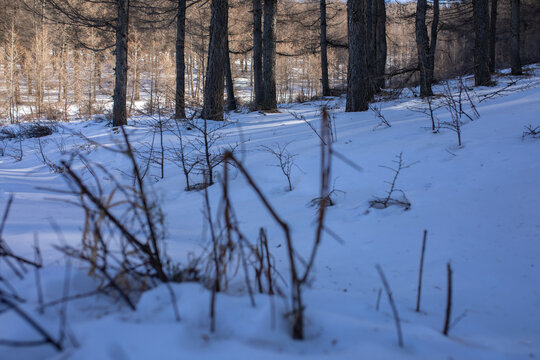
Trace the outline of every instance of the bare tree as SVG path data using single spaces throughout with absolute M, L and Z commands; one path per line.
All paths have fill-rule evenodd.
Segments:
M 41 4 L 47 7 L 52 18 L 59 23 L 86 28 L 95 28 L 107 32 L 113 31 L 116 37 L 115 46 L 116 65 L 115 66 L 115 85 L 113 101 L 113 126 L 121 126 L 127 124 L 126 96 L 127 92 L 127 61 L 129 18 L 130 0 L 100 1 L 94 2 L 101 6 L 101 14 L 97 15 L 93 12 L 88 10 L 81 1 L 65 0 L 40 0 Z M 91 48 L 85 44 L 81 44 L 86 47 Z M 116 11 L 116 16 L 112 15 Z
M 115 84 L 113 100 L 113 126 L 122 126 L 127 124 L 127 82 L 128 60 L 128 40 L 129 18 L 129 0 L 117 0 L 117 10 L 116 39 L 115 53 L 116 57 L 115 74 Z
M 327 44 L 327 27 L 326 4 L 326 0 L 320 0 L 320 39 L 320 46 L 321 68 L 321 73 L 322 95 L 325 96 L 330 96 L 330 90 L 328 74 Z
M 405 164 L 402 157 L 402 153 L 399 154 L 395 156 L 397 159 L 392 161 L 398 166 L 392 167 L 380 165 L 380 167 L 386 168 L 394 173 L 394 175 L 391 182 L 386 182 L 390 187 L 385 197 L 376 197 L 369 202 L 371 207 L 379 209 L 384 209 L 392 205 L 402 206 L 406 210 L 410 210 L 411 204 L 404 192 L 404 191 L 396 187 L 398 178 L 402 170 L 406 169 L 416 164 L 416 162 Z M 395 193 L 399 193 L 401 195 L 394 196 Z
M 439 18 L 439 0 L 433 0 L 433 16 L 430 40 L 428 37 L 426 22 L 427 4 L 427 0 L 417 0 L 416 21 L 416 39 L 418 55 L 418 61 L 420 72 L 420 97 L 427 97 L 433 95 L 431 87 L 434 76 L 435 51 L 437 42 L 437 37 Z
M 485 86 L 491 84 L 491 79 L 489 69 L 488 38 L 489 36 L 489 21 L 488 0 L 473 0 L 473 8 L 475 31 L 474 65 L 475 85 L 478 86 Z
M 263 53 L 263 81 L 264 85 L 263 104 L 263 109 L 273 111 L 277 109 L 276 84 L 276 75 L 275 71 L 276 63 L 276 24 L 277 0 L 264 0 L 264 8 Z
M 385 87 L 385 72 L 387 56 L 386 26 L 386 6 L 384 0 L 375 0 L 375 36 L 376 58 L 376 84 L 377 91 Z
M 511 0 L 511 34 L 512 32 L 511 41 L 511 71 L 512 75 L 522 75 L 521 59 L 520 54 L 520 0 Z
M 176 49 L 176 85 L 175 108 L 175 118 L 180 119 L 185 118 L 185 53 L 185 33 L 186 11 L 186 0 L 178 0 L 177 9 L 177 26 Z
M 229 40 L 227 35 L 226 46 L 227 44 L 226 51 L 226 82 L 227 102 L 226 111 L 232 111 L 237 109 L 236 101 L 234 91 L 234 85 L 231 66 L 229 46 Z
M 224 82 L 226 67 L 227 45 L 228 13 L 228 0 L 212 0 L 211 5 L 212 14 L 210 32 L 210 39 L 208 55 L 208 61 L 205 86 L 204 91 L 204 101 L 201 118 L 211 120 L 223 120 L 224 104 L 224 99 L 223 95 L 224 89 Z
M 262 107 L 263 99 L 264 95 L 262 59 L 263 55 L 262 36 L 262 0 L 253 0 L 253 61 L 252 65 L 254 94 L 255 96 L 254 102 L 257 109 Z
M 348 24 L 348 44 L 349 60 L 347 82 L 347 92 L 346 111 L 351 112 L 364 111 L 368 110 L 368 103 L 370 96 L 370 87 L 367 67 L 366 42 L 364 35 L 365 31 L 364 15 L 365 9 L 365 5 L 363 0 L 348 0 L 347 4 Z
M 495 73 L 496 57 L 496 32 L 497 12 L 498 0 L 491 0 L 490 19 L 489 42 L 489 69 L 491 73 Z
M 291 174 L 293 166 L 296 166 L 294 162 L 294 158 L 296 155 L 291 153 L 287 150 L 287 146 L 291 143 L 288 143 L 282 146 L 277 142 L 274 147 L 262 146 L 262 150 L 266 151 L 272 155 L 277 159 L 279 164 L 274 166 L 279 167 L 287 180 L 288 186 L 288 192 L 293 190 L 291 179 Z

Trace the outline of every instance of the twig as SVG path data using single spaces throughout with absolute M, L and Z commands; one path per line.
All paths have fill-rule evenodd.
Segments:
M 43 296 L 42 285 L 41 280 L 40 267 L 35 267 L 34 270 L 36 285 L 38 301 L 39 306 L 38 307 L 38 312 L 43 315 L 44 310 L 43 301 L 44 303 Z M 42 258 L 40 250 L 38 237 L 37 233 L 34 233 L 34 239 L 35 261 L 36 263 L 42 265 Z
M 420 312 L 420 304 L 421 297 L 422 281 L 423 271 L 424 257 L 426 244 L 427 234 L 427 230 L 424 230 L 423 237 L 421 255 L 420 261 L 419 276 L 417 293 L 416 312 Z
M 171 302 L 173 309 L 176 321 L 180 323 L 181 319 L 178 308 L 176 295 L 169 282 L 166 282 L 165 284 L 169 292 L 171 298 Z
M 66 335 L 67 317 L 67 306 L 68 302 L 64 301 L 60 310 L 60 320 L 59 335 L 58 337 L 61 344 L 63 342 Z M 71 263 L 68 257 L 66 260 L 65 276 L 64 281 L 63 298 L 65 299 L 69 297 L 69 293 L 71 278 Z
M 382 288 L 379 288 L 377 297 L 376 306 L 376 311 L 379 311 L 380 303 L 382 292 Z
M 383 271 L 381 266 L 377 263 L 376 267 L 386 292 L 392 309 L 397 331 L 398 341 L 398 345 L 403 348 L 403 340 L 401 327 L 400 320 L 397 309 L 394 302 L 391 290 Z
M 62 344 L 56 340 L 39 324 L 31 317 L 14 303 L 10 300 L 4 297 L 0 296 L 0 302 L 12 309 L 33 328 L 37 332 L 45 339 L 43 341 L 50 344 L 54 347 L 59 351 L 63 350 Z
M 445 321 L 443 330 L 443 334 L 448 337 L 448 334 L 450 326 L 451 310 L 452 304 L 452 270 L 450 262 L 448 262 L 447 265 L 447 301 L 445 317 Z

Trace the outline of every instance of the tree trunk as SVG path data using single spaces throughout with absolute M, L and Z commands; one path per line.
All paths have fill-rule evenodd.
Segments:
M 252 67 L 253 71 L 254 93 L 255 97 L 254 101 L 256 109 L 262 108 L 262 106 L 264 95 L 263 79 L 262 58 L 263 54 L 262 39 L 262 7 L 261 0 L 253 0 L 253 62 Z
M 431 36 L 428 57 L 427 77 L 427 81 L 432 84 L 434 80 L 435 60 L 435 56 L 437 41 L 439 18 L 440 9 L 439 8 L 439 0 L 433 0 L 433 17 L 431 31 Z
M 66 46 L 65 43 L 65 34 L 64 27 L 62 27 L 61 38 L 62 42 L 60 46 L 60 53 L 58 79 L 58 94 L 57 101 L 60 103 L 62 100 L 62 90 L 66 85 L 66 72 L 67 74 L 66 67 L 67 67 L 65 59 Z
M 431 83 L 427 80 L 429 46 L 426 22 L 427 0 L 417 0 L 416 19 L 416 24 L 415 28 L 417 49 L 418 53 L 418 63 L 420 71 L 420 93 L 421 97 L 427 97 L 432 95 Z
M 512 32 L 511 43 L 511 71 L 512 75 L 522 75 L 522 71 L 520 53 L 520 0 L 512 0 L 511 21 L 511 28 Z
M 387 54 L 386 29 L 386 9 L 384 0 L 376 0 L 376 19 L 375 17 L 376 25 L 376 31 L 375 35 L 376 47 L 376 83 L 377 89 L 381 89 L 385 87 L 385 70 Z
M 115 84 L 113 100 L 113 125 L 114 127 L 126 125 L 127 121 L 126 100 L 127 96 L 128 46 L 128 34 L 129 12 L 129 0 L 117 0 L 117 5 L 118 15 L 116 29 L 116 46 L 115 51 L 116 55 L 115 78 Z
M 226 80 L 227 102 L 227 111 L 233 111 L 237 109 L 237 107 L 234 92 L 234 85 L 232 75 L 231 63 L 230 58 L 229 45 L 228 38 L 226 42 L 227 43 L 226 58 Z
M 498 0 L 491 0 L 491 9 L 490 22 L 489 45 L 489 59 L 490 57 L 489 65 L 489 69 L 491 73 L 495 73 L 496 57 L 496 30 L 497 8 Z
M 431 86 L 434 78 L 434 68 L 435 52 L 436 48 L 439 18 L 439 0 L 434 0 L 433 5 L 433 18 L 431 30 L 431 39 L 428 39 L 427 27 L 426 24 L 427 0 L 417 0 L 416 23 L 416 39 L 418 55 L 418 60 L 420 72 L 420 93 L 421 97 L 427 97 L 433 95 Z
M 489 69 L 488 43 L 489 33 L 489 17 L 488 0 L 473 0 L 473 8 L 475 28 L 475 38 L 474 61 L 475 86 L 483 86 L 490 85 L 491 81 Z
M 224 80 L 226 68 L 227 39 L 228 23 L 228 5 L 227 0 L 212 0 L 211 6 L 212 18 L 211 16 L 210 37 L 206 78 L 203 99 L 203 107 L 201 116 L 203 119 L 216 120 L 223 120 L 224 104 Z
M 176 83 L 175 106 L 175 118 L 180 119 L 185 118 L 185 44 L 185 32 L 186 0 L 178 0 L 177 19 L 176 55 Z
M 277 0 L 264 0 L 264 26 L 263 41 L 264 45 L 263 54 L 263 67 L 264 93 L 262 106 L 263 110 L 268 110 L 272 111 L 277 109 L 276 86 L 275 64 L 276 62 L 276 20 Z
M 81 68 L 80 51 L 74 48 L 73 65 L 73 91 L 74 99 L 76 106 L 80 109 L 82 101 L 81 88 Z
M 368 89 L 369 99 L 371 100 L 376 91 L 375 87 L 376 71 L 376 64 L 374 40 L 374 8 L 373 4 L 374 0 L 365 0 L 365 9 L 364 13 L 365 23 L 365 49 L 367 58 L 368 76 L 369 84 Z
M 330 96 L 330 91 L 328 73 L 327 47 L 327 29 L 326 4 L 326 0 L 320 0 L 320 43 L 321 51 L 320 49 L 321 63 L 321 71 L 322 93 L 323 96 Z
M 369 93 L 369 82 L 367 70 L 367 61 L 365 48 L 366 44 L 364 36 L 365 35 L 364 14 L 365 9 L 364 0 L 348 0 L 347 5 L 348 27 L 348 49 L 349 59 L 347 81 L 347 89 L 346 112 L 366 111 L 368 109 Z

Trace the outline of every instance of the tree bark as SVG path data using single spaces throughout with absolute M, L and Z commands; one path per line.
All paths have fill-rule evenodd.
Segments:
M 176 83 L 175 106 L 175 118 L 180 119 L 185 118 L 185 36 L 186 4 L 186 0 L 178 0 L 177 19 L 176 55 Z
M 233 111 L 237 109 L 234 91 L 234 85 L 232 75 L 229 47 L 229 42 L 227 38 L 226 63 L 226 80 L 227 102 L 227 111 Z
M 415 28 L 417 49 L 418 53 L 418 61 L 420 72 L 420 93 L 422 97 L 432 96 L 431 83 L 427 80 L 428 60 L 429 46 L 426 22 L 427 4 L 427 0 L 417 0 L 416 19 L 416 24 Z
M 431 86 L 434 78 L 434 64 L 439 18 L 439 0 L 434 0 L 433 5 L 433 18 L 431 30 L 431 39 L 428 39 L 428 35 L 426 22 L 427 4 L 427 0 L 417 0 L 416 23 L 416 39 L 418 55 L 418 60 L 420 72 L 420 93 L 421 97 L 427 97 L 433 95 Z
M 374 30 L 374 8 L 373 4 L 374 0 L 366 0 L 365 3 L 364 19 L 365 23 L 365 49 L 367 58 L 368 76 L 369 84 L 368 89 L 369 99 L 371 100 L 376 91 L 375 87 L 376 73 L 376 57 L 374 38 L 375 33 Z
M 262 106 L 264 95 L 263 79 L 262 58 L 263 54 L 262 35 L 262 7 L 261 0 L 253 0 L 253 62 L 252 66 L 254 87 L 255 103 L 255 107 L 259 110 Z
M 490 22 L 489 45 L 489 69 L 491 73 L 495 73 L 496 57 L 496 32 L 497 10 L 498 0 L 491 0 L 491 9 Z
M 384 0 L 376 0 L 376 31 L 375 35 L 376 47 L 376 77 L 376 85 L 378 90 L 379 90 L 385 87 L 385 69 L 387 57 L 386 27 L 386 9 Z
M 320 49 L 321 65 L 321 72 L 322 94 L 324 96 L 330 96 L 330 90 L 328 72 L 327 47 L 327 28 L 326 5 L 326 0 L 320 0 L 320 43 L 321 51 Z
M 439 20 L 440 9 L 439 4 L 439 0 L 433 0 L 433 17 L 431 30 L 430 49 L 429 47 L 428 61 L 429 65 L 428 74 L 428 81 L 432 84 L 434 80 L 435 60 L 435 54 L 436 50 Z
M 118 15 L 116 27 L 116 47 L 115 51 L 116 55 L 115 78 L 115 84 L 113 100 L 113 126 L 122 126 L 127 124 L 127 111 L 126 107 L 127 95 L 128 47 L 128 35 L 129 13 L 129 0 L 117 0 L 117 9 Z
M 263 71 L 264 91 L 262 109 L 272 111 L 277 109 L 276 86 L 275 64 L 276 62 L 276 22 L 277 0 L 264 0 L 264 24 L 263 41 L 264 45 L 263 52 Z
M 349 57 L 347 87 L 346 112 L 366 111 L 368 109 L 369 93 L 369 81 L 368 77 L 365 34 L 364 13 L 365 9 L 364 0 L 348 0 L 347 5 L 348 29 L 348 51 Z
M 203 107 L 201 115 L 202 119 L 217 120 L 223 120 L 224 104 L 224 80 L 226 68 L 227 39 L 228 23 L 228 5 L 227 0 L 212 0 L 211 7 L 211 14 L 212 12 L 210 31 L 210 37 L 207 68 L 205 85 L 203 97 Z
M 522 70 L 520 54 L 520 0 L 512 0 L 511 21 L 512 36 L 511 39 L 511 71 L 512 75 L 522 75 Z
M 475 38 L 474 61 L 475 86 L 483 86 L 490 85 L 491 81 L 489 69 L 488 43 L 489 33 L 489 17 L 488 0 L 473 0 L 473 8 L 475 28 Z

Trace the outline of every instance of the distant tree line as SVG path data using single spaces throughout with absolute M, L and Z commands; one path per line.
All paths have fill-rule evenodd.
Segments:
M 458 75 L 474 74 L 476 85 L 489 85 L 495 69 L 511 65 L 513 74 L 521 74 L 522 65 L 540 60 L 540 3 L 534 0 L 422 0 L 409 3 L 386 2 L 382 0 L 319 1 L 299 2 L 290 0 L 120 0 L 0 0 L 3 11 L 0 15 L 0 117 L 15 121 L 43 117 L 66 119 L 72 114 L 89 115 L 104 112 L 103 104 L 113 96 L 111 117 L 114 126 L 126 124 L 128 116 L 139 109 L 139 100 L 144 99 L 144 111 L 151 113 L 169 108 L 177 119 L 184 119 L 186 106 L 200 108 L 200 115 L 206 119 L 222 120 L 225 111 L 236 109 L 238 96 L 250 99 L 252 109 L 275 111 L 280 101 L 301 101 L 314 97 L 347 93 L 347 111 L 364 111 L 376 93 L 385 87 L 420 85 L 420 96 L 431 96 L 433 82 Z

